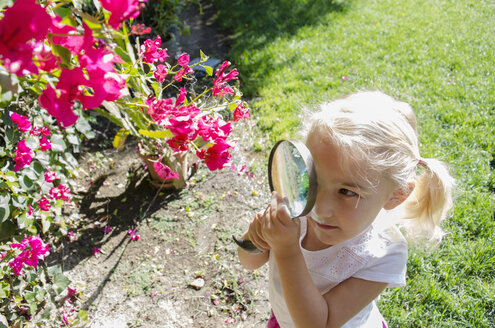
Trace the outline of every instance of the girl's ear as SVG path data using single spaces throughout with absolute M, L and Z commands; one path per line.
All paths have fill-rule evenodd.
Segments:
M 407 199 L 414 189 L 415 187 L 415 183 L 413 182 L 408 183 L 408 187 L 404 189 L 400 188 L 395 190 L 391 197 L 386 203 L 383 207 L 386 210 L 391 210 L 393 209 L 402 203 Z

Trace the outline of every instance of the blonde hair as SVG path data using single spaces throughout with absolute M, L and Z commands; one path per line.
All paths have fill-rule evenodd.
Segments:
M 410 187 L 411 182 L 415 182 L 415 188 L 403 205 L 404 212 L 403 217 L 407 223 L 407 236 L 413 239 L 420 236 L 439 241 L 443 235 L 440 225 L 447 215 L 452 206 L 452 193 L 454 181 L 445 165 L 441 161 L 430 158 L 422 158 L 419 151 L 416 118 L 412 108 L 406 103 L 398 101 L 383 93 L 376 91 L 359 92 L 321 105 L 318 111 L 312 114 L 302 131 L 306 138 L 311 134 L 316 133 L 323 139 L 338 147 L 344 155 L 339 158 L 341 167 L 355 170 L 354 174 L 371 185 L 375 185 L 378 179 L 386 177 L 397 187 L 407 191 Z

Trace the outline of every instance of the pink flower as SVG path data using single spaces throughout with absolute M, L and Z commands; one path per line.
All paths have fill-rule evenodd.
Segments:
M 161 179 L 165 180 L 172 179 L 172 178 L 179 179 L 179 175 L 166 165 L 162 164 L 161 159 L 158 161 L 153 163 L 153 166 L 155 170 Z
M 137 229 L 133 228 L 128 231 L 128 235 L 130 235 L 131 239 L 131 241 L 136 241 L 140 239 L 140 235 L 138 234 L 137 233 Z
M 235 109 L 233 113 L 233 118 L 234 122 L 236 122 L 244 118 L 249 118 L 250 116 L 249 109 L 246 107 L 244 102 L 241 102 Z
M 49 28 L 52 24 L 52 20 L 49 14 L 34 0 L 16 0 L 13 5 L 4 12 L 4 17 L 0 21 L 0 62 L 11 72 L 19 76 L 30 74 L 36 74 L 38 70 L 32 59 L 33 55 L 33 51 L 38 41 L 45 39 Z
M 138 35 L 148 34 L 151 33 L 151 28 L 149 27 L 147 27 L 143 24 L 136 24 L 131 27 L 131 34 Z
M 41 134 L 47 137 L 51 136 L 50 135 L 50 131 L 48 127 L 45 126 L 41 128 L 38 130 L 42 133 Z
M 92 254 L 95 256 L 99 254 L 100 252 L 101 254 L 101 248 L 95 247 L 93 247 Z
M 131 241 L 138 241 L 140 239 L 140 235 L 139 234 L 135 234 L 131 236 Z
M 77 293 L 77 289 L 75 288 L 68 287 L 68 293 L 67 297 L 70 298 L 76 295 Z
M 42 151 L 46 151 L 50 149 L 51 149 L 52 146 L 50 140 L 48 139 L 43 135 L 40 139 L 40 147 Z
M 73 231 L 69 231 L 67 234 L 68 238 L 69 236 L 69 241 L 72 242 L 76 240 L 76 235 Z
M 229 81 L 238 79 L 238 73 L 236 69 L 232 69 L 229 73 L 225 73 L 227 67 L 231 65 L 230 61 L 225 61 L 216 72 L 216 76 L 213 83 L 214 85 L 212 91 L 213 96 L 223 97 L 226 94 L 232 94 L 234 93 L 233 89 L 229 86 L 227 84 Z
M 202 137 L 204 141 L 215 141 L 218 139 L 227 139 L 231 132 L 232 128 L 230 122 L 226 122 L 219 118 L 214 120 L 211 118 L 203 116 L 197 123 L 198 134 Z
M 188 54 L 184 53 L 180 55 L 177 61 L 177 62 L 180 66 L 184 67 L 188 65 L 190 61 L 190 56 Z
M 49 190 L 49 197 L 52 199 L 56 200 L 61 199 L 68 202 L 70 201 L 71 194 L 69 188 L 61 184 L 59 184 L 57 188 L 53 187 Z
M 28 216 L 31 216 L 33 213 L 33 209 L 31 205 L 28 205 L 28 213 L 27 211 Z
M 14 124 L 16 124 L 18 129 L 22 132 L 26 132 L 30 130 L 31 128 L 31 124 L 26 116 L 21 115 L 15 112 L 9 112 L 10 117 L 12 120 Z
M 180 152 L 189 150 L 188 145 L 189 138 L 185 135 L 181 135 L 179 136 L 175 136 L 172 138 L 166 141 L 169 146 L 176 152 Z
M 73 27 L 68 25 L 61 24 L 62 18 L 56 16 L 52 18 L 52 25 L 49 30 L 52 35 L 52 40 L 53 44 L 62 46 L 70 51 L 72 55 L 77 55 L 81 52 L 84 41 L 84 37 Z
M 217 169 L 221 169 L 227 165 L 231 163 L 231 155 L 228 151 L 228 148 L 234 148 L 223 139 L 218 139 L 217 143 L 205 150 L 205 149 L 196 152 L 197 156 L 204 161 L 208 168 L 212 171 Z
M 45 182 L 50 183 L 57 179 L 56 174 L 54 171 L 46 171 L 44 175 Z
M 107 225 L 108 226 L 105 226 L 102 230 L 104 234 L 106 234 L 110 233 L 112 229 L 111 227 Z
M 128 231 L 128 235 L 133 235 L 137 233 L 137 229 L 133 228 L 129 230 Z
M 65 313 L 62 313 L 61 317 L 61 321 L 63 325 L 68 326 L 70 325 L 70 320 L 69 322 L 68 314 L 64 312 Z
M 348 77 L 346 76 L 342 76 L 342 81 L 347 81 L 348 79 Z
M 141 51 L 140 55 L 143 57 L 143 61 L 147 63 L 153 63 L 158 61 L 163 62 L 168 56 L 167 52 L 159 47 L 161 44 L 161 39 L 159 35 L 155 40 L 147 39 L 141 47 Z
M 13 270 L 16 275 L 22 275 L 23 264 L 37 268 L 40 260 L 44 260 L 44 258 L 50 254 L 49 250 L 49 246 L 42 241 L 39 236 L 31 236 L 22 240 L 20 244 L 16 243 L 11 243 L 10 246 L 13 250 L 15 248 L 23 250 L 21 254 L 14 258 L 9 264 L 9 265 Z
M 61 184 L 58 185 L 59 193 L 59 198 L 69 203 L 72 196 L 70 190 L 70 188 Z
M 158 64 L 157 67 L 156 72 L 155 70 L 154 75 L 158 82 L 162 82 L 164 81 L 167 74 L 166 66 L 162 64 Z
M 144 8 L 146 0 L 100 0 L 102 7 L 112 13 L 111 14 L 108 23 L 111 26 L 115 29 L 119 29 L 121 24 L 123 21 L 135 18 L 140 15 L 140 9 Z
M 0 262 L 2 262 L 5 258 L 7 256 L 7 252 L 0 252 Z
M 45 195 L 43 195 L 40 200 L 39 202 L 38 200 L 38 206 L 39 206 L 41 210 L 45 211 L 49 211 L 51 207 L 50 203 L 49 202 L 46 198 Z
M 183 76 L 184 76 L 190 73 L 193 73 L 193 69 L 188 66 L 186 66 L 178 71 L 174 77 L 175 80 L 179 82 L 182 81 Z
M 60 59 L 53 54 L 50 47 L 46 44 L 40 42 L 34 50 L 34 56 L 38 63 L 39 68 L 44 71 L 49 72 L 53 71 L 59 67 Z
M 20 141 L 17 144 L 15 151 L 15 156 L 14 160 L 15 162 L 15 166 L 13 171 L 16 172 L 19 170 L 29 166 L 33 158 L 34 154 L 34 153 L 26 144 L 24 139 Z
M 227 317 L 229 318 L 225 319 L 225 323 L 228 324 L 232 324 L 236 322 L 237 321 L 233 318 L 231 317 Z

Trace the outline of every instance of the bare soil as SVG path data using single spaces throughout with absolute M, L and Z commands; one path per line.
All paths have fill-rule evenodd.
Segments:
M 266 156 L 252 150 L 255 140 L 260 144 L 266 143 L 257 131 L 255 121 L 251 119 L 236 125 L 233 134 L 238 143 L 233 153 L 235 168 L 211 172 L 205 167 L 199 167 L 184 189 L 179 191 L 164 191 L 151 186 L 132 140 L 128 141 L 124 150 L 118 151 L 110 147 L 115 130 L 111 125 L 100 124 L 98 137 L 87 144 L 78 172 L 79 210 L 74 219 L 70 230 L 76 233 L 74 239 L 65 238 L 52 258 L 61 264 L 80 294 L 77 304 L 88 311 L 89 320 L 84 326 L 101 327 L 264 327 L 270 313 L 267 298 L 267 267 L 253 272 L 245 271 L 239 264 L 232 235 L 240 236 L 244 232 L 253 216 L 264 207 L 269 194 L 266 172 Z M 186 13 L 186 19 L 191 27 L 191 37 L 179 37 L 178 50 L 199 55 L 199 49 L 212 53 L 217 57 L 224 56 L 228 48 L 227 38 L 219 33 L 211 23 L 212 8 L 205 8 L 203 16 L 193 10 Z M 132 242 L 128 233 L 129 229 L 136 229 L 141 239 Z M 112 229 L 107 235 L 103 233 L 105 225 Z M 103 251 L 93 256 L 94 247 Z

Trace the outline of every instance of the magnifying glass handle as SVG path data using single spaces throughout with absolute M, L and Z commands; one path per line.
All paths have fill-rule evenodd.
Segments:
M 233 239 L 237 245 L 245 251 L 252 254 L 259 254 L 263 252 L 257 248 L 250 240 L 240 240 L 238 239 L 234 236 L 232 236 Z

